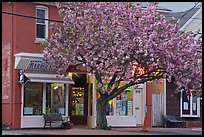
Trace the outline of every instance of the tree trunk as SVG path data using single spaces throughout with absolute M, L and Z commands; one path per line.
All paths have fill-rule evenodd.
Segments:
M 97 101 L 96 107 L 97 109 L 97 120 L 96 118 L 97 128 L 100 129 L 107 129 L 108 124 L 107 126 L 106 112 L 105 105 L 106 103 L 103 99 L 103 97 L 100 97 Z

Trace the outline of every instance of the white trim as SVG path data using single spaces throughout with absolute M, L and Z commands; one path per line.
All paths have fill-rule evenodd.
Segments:
M 24 102 L 24 84 L 22 84 L 21 87 L 21 127 L 22 129 L 23 122 L 22 118 L 23 116 Z
M 31 82 L 35 82 L 50 83 L 59 83 L 70 84 L 74 84 L 74 82 L 68 78 L 64 77 L 66 78 L 59 79 L 60 77 L 60 75 L 54 74 L 50 74 L 34 73 L 24 73 L 25 76 L 29 78 Z M 49 79 L 49 78 L 53 78 L 54 79 Z M 56 81 L 55 79 L 56 77 Z
M 65 104 L 65 112 L 66 110 L 65 115 L 67 118 L 68 114 L 68 108 L 69 110 L 68 106 L 69 98 L 69 93 L 68 95 L 69 91 L 68 93 L 69 89 L 69 85 L 67 84 L 65 84 L 66 88 L 65 93 L 65 101 L 66 99 Z
M 42 105 L 43 109 L 43 112 L 45 115 L 46 111 L 46 100 L 47 102 L 46 97 L 46 83 L 43 83 L 43 107 Z
M 48 80 L 38 79 L 32 80 L 31 78 L 31 82 L 37 82 L 44 83 L 42 82 L 49 83 L 57 83 L 70 84 L 74 84 L 73 81 L 69 81 L 57 80 L 58 81 L 54 80 Z
M 41 4 L 53 6 L 57 6 L 56 5 L 55 3 L 57 2 L 32 2 L 36 4 Z
M 26 53 L 23 52 L 19 53 L 13 55 L 16 57 L 21 57 L 34 58 L 43 58 L 44 56 L 44 54 L 34 53 Z
M 200 98 L 199 96 L 197 99 L 197 103 L 198 105 L 199 104 L 198 106 L 197 104 L 197 108 L 198 114 L 197 112 L 198 117 L 200 117 Z
M 37 73 L 29 73 L 25 72 L 24 74 L 28 77 L 34 77 L 47 78 L 56 78 L 60 76 L 61 75 L 55 74 L 51 74 Z
M 182 115 L 182 117 L 198 117 L 198 115 L 188 115 L 184 114 L 186 115 Z
M 36 33 L 35 37 L 36 37 L 35 43 L 44 42 L 45 42 L 48 37 L 48 20 L 45 20 L 45 23 L 43 25 L 45 24 L 45 38 L 37 38 L 37 24 L 41 24 L 39 23 L 37 23 L 37 18 L 36 21 L 35 28 L 36 26 L 35 33 L 36 31 L 35 35 Z M 48 7 L 40 5 L 37 5 L 36 8 L 36 18 L 37 16 L 37 9 L 44 10 L 45 12 L 45 19 L 48 19 Z
M 166 78 L 164 78 L 163 82 L 164 80 L 164 116 L 166 116 Z
M 93 76 L 93 101 L 92 110 L 92 114 L 94 122 L 93 121 L 94 124 L 90 127 L 95 128 L 97 126 L 96 121 L 96 109 L 97 95 L 97 85 L 95 76 Z
M 193 107 L 192 106 L 193 103 L 191 102 L 193 101 L 192 98 L 192 93 L 190 93 L 191 97 L 190 95 L 190 115 L 192 116 L 193 115 L 192 110 Z
M 186 27 L 186 26 L 190 24 L 197 15 L 201 12 L 202 12 L 202 7 L 188 20 L 180 29 L 180 30 L 184 30 Z
M 187 114 L 183 114 L 182 107 L 183 109 L 182 102 L 182 91 L 179 92 L 181 93 L 180 100 L 180 117 L 200 117 L 200 97 L 197 98 L 197 114 L 195 115 L 193 115 L 193 105 L 192 107 L 193 103 L 193 96 L 191 92 L 190 101 L 190 114 L 189 115 Z

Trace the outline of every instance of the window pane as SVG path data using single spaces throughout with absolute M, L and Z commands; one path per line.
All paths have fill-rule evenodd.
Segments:
M 192 110 L 193 108 L 192 112 L 193 110 L 193 115 L 197 115 L 197 97 L 193 97 L 192 101 L 193 99 Z
M 46 104 L 46 113 L 61 113 L 59 114 L 65 115 L 65 86 L 64 84 L 54 83 L 52 84 L 46 84 L 46 101 L 47 99 Z
M 39 9 L 37 9 L 37 18 L 41 18 L 43 19 L 37 19 L 37 23 L 45 23 L 45 20 L 41 20 L 44 19 L 45 19 L 45 10 Z
M 84 88 L 82 87 L 72 87 L 72 91 L 71 104 L 71 109 L 70 107 L 72 115 L 73 116 L 84 116 Z
M 185 91 L 183 92 L 182 93 L 182 114 L 189 115 L 190 115 L 190 100 L 188 95 Z
M 127 90 L 125 91 L 116 97 L 116 115 L 126 116 L 129 115 L 127 116 L 131 116 L 133 115 L 132 111 L 133 113 L 133 107 L 132 103 L 133 104 L 132 102 L 133 98 L 133 94 L 132 90 Z
M 37 38 L 45 38 L 45 25 L 43 25 L 37 24 Z
M 108 102 L 106 105 L 106 109 L 105 107 L 106 111 L 106 115 L 113 115 L 114 108 L 113 110 L 114 106 L 113 107 L 114 103 L 114 99 L 113 99 L 109 101 Z
M 24 115 L 40 115 L 42 114 L 42 110 L 43 94 L 43 84 L 41 83 L 28 83 L 25 85 L 24 94 Z

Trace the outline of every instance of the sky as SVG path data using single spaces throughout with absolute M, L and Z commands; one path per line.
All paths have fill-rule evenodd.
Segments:
M 162 7 L 172 10 L 174 12 L 178 12 L 185 11 L 191 8 L 195 5 L 195 2 L 159 2 L 159 6 Z

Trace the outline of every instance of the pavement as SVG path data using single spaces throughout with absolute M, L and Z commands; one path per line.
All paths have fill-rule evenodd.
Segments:
M 156 128 L 158 127 L 149 128 L 149 131 L 147 132 L 141 131 L 141 128 L 112 128 L 112 130 L 104 130 L 92 129 L 84 127 L 75 127 L 71 129 L 27 129 L 13 130 L 5 131 L 7 130 L 2 130 L 2 135 L 202 135 L 202 128 Z

